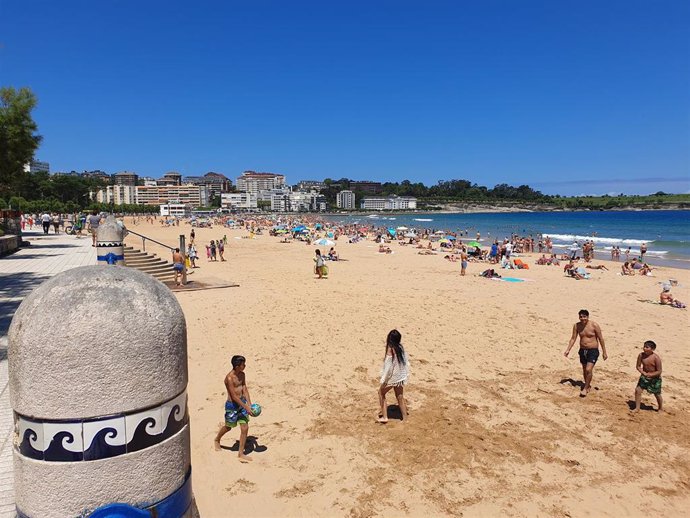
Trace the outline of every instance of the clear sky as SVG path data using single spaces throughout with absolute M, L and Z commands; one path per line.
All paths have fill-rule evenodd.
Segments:
M 301 2 L 297 0 L 192 1 L 128 0 L 0 0 L 0 86 L 29 86 L 40 100 L 34 116 L 45 139 L 35 158 L 49 162 L 53 171 L 102 169 L 110 173 L 127 170 L 155 178 L 173 169 L 187 176 L 219 171 L 234 179 L 246 169 L 286 174 L 288 182 L 325 178 L 434 183 L 456 177 L 492 187 L 497 183 L 527 184 L 548 194 L 690 192 L 690 1 L 522 0 L 421 1 L 391 0 Z

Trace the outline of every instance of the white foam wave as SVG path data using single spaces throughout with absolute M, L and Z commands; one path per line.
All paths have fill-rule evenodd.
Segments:
M 545 237 L 550 237 L 555 242 L 573 243 L 575 241 L 584 241 L 588 240 L 592 241 L 596 244 L 606 244 L 618 246 L 623 245 L 631 246 L 634 245 L 640 245 L 644 243 L 651 244 L 655 240 L 624 239 L 626 238 L 611 238 L 595 236 L 587 236 L 568 234 L 544 234 Z
M 427 222 L 433 221 L 433 219 L 418 218 L 414 218 L 414 221 Z

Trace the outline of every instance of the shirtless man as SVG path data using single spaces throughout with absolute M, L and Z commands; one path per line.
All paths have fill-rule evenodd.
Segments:
M 179 278 L 185 268 L 185 260 L 184 256 L 180 253 L 180 249 L 176 247 L 172 255 L 173 264 L 173 268 L 175 272 L 175 282 L 177 286 L 181 285 Z
M 244 372 L 246 364 L 246 359 L 242 356 L 236 355 L 231 358 L 231 364 L 233 368 L 226 376 L 224 381 L 227 392 L 227 399 L 225 403 L 225 422 L 221 426 L 214 440 L 214 447 L 218 452 L 221 448 L 220 441 L 223 435 L 239 424 L 241 432 L 240 436 L 238 456 L 240 462 L 246 463 L 253 460 L 244 454 L 245 447 L 248 434 L 248 428 L 249 416 L 253 414 L 251 408 L 252 403 L 247 386 Z
M 580 341 L 579 358 L 582 365 L 584 381 L 584 386 L 581 391 L 580 397 L 586 397 L 591 389 L 591 384 L 593 373 L 593 369 L 599 357 L 599 345 L 601 345 L 604 361 L 608 358 L 604 341 L 600 326 L 596 323 L 589 320 L 589 313 L 585 308 L 578 312 L 579 318 L 579 322 L 574 325 L 571 338 L 564 354 L 565 358 L 568 356 L 579 334 Z
M 663 400 L 661 395 L 662 381 L 661 377 L 662 369 L 662 365 L 661 358 L 655 353 L 656 345 L 654 341 L 645 341 L 643 347 L 643 351 L 638 355 L 636 365 L 637 370 L 641 373 L 635 392 L 635 409 L 632 411 L 636 413 L 640 410 L 642 390 L 645 390 L 655 396 L 658 404 L 658 412 L 663 412 Z

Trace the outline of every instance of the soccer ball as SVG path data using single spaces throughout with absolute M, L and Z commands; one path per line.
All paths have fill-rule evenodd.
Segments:
M 259 416 L 261 413 L 262 409 L 260 405 L 256 403 L 255 403 L 250 406 L 253 416 L 255 417 Z

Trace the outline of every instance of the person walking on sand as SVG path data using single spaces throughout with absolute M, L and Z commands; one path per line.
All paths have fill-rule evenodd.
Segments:
M 663 412 L 663 400 L 661 395 L 662 385 L 661 372 L 662 374 L 662 364 L 660 356 L 655 352 L 656 348 L 656 343 L 650 340 L 643 343 L 643 351 L 637 356 L 636 367 L 640 375 L 635 391 L 635 407 L 633 412 L 637 413 L 640 409 L 642 392 L 644 390 L 654 395 L 658 404 L 658 412 Z
M 238 457 L 241 462 L 246 463 L 252 460 L 244 454 L 248 431 L 249 416 L 253 414 L 251 408 L 252 404 L 248 389 L 244 371 L 246 367 L 246 361 L 244 357 L 239 355 L 234 355 L 231 360 L 232 369 L 226 376 L 224 382 L 227 393 L 227 399 L 225 403 L 225 413 L 224 424 L 222 424 L 214 440 L 214 448 L 217 452 L 221 449 L 220 440 L 226 433 L 239 424 L 240 428 L 240 435 Z
M 386 394 L 393 388 L 401 414 L 402 420 L 406 419 L 408 415 L 408 411 L 404 398 L 403 389 L 409 377 L 409 367 L 407 355 L 401 343 L 401 333 L 394 329 L 389 332 L 387 337 L 384 361 L 381 373 L 380 385 L 378 390 L 380 410 L 378 422 L 383 423 L 388 423 L 388 411 L 386 403 Z
M 225 245 L 222 239 L 217 241 L 218 253 L 220 260 L 224 262 L 225 261 L 224 257 Z
M 579 334 L 580 341 L 579 356 L 583 371 L 584 385 L 580 393 L 580 397 L 585 397 L 590 392 L 594 366 L 598 360 L 599 354 L 599 346 L 601 346 L 604 360 L 608 358 L 602 333 L 599 325 L 595 322 L 589 320 L 589 312 L 585 309 L 581 309 L 578 314 L 579 318 L 579 322 L 574 324 L 571 338 L 564 354 L 565 358 L 568 356 Z
M 325 262 L 323 257 L 321 254 L 320 249 L 316 249 L 315 253 L 316 255 L 314 259 L 315 263 L 315 271 L 318 276 L 318 280 L 323 278 L 323 270 L 325 266 Z

